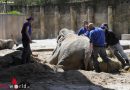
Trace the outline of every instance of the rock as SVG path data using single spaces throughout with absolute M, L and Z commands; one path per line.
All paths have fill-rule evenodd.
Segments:
M 0 49 L 12 49 L 14 45 L 14 41 L 12 39 L 8 39 L 6 40 L 0 39 Z
M 122 40 L 130 40 L 130 34 L 122 34 L 121 37 Z

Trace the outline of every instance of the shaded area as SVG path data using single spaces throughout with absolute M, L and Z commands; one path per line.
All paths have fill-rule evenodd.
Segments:
M 5 55 L 2 56 L 0 56 L 0 66 L 1 68 L 8 68 L 13 66 L 21 65 L 21 61 L 22 61 L 21 56 L 22 55 L 22 50 L 11 50 L 11 51 L 7 52 L 8 54 L 5 53 L 7 51 L 3 52 L 3 54 L 5 53 Z M 43 61 L 33 55 L 31 56 L 31 62 L 40 62 L 40 61 Z M 7 50 L 8 51 L 8 49 Z M 4 51 L 4 50 L 3 51 Z
M 30 82 L 31 85 L 29 90 L 35 90 L 37 87 L 37 90 L 55 90 L 59 89 L 64 90 L 68 90 L 66 89 L 72 90 L 77 88 L 85 90 L 90 90 L 88 89 L 97 90 L 110 90 L 112 89 L 107 89 L 100 86 L 92 83 L 88 78 L 79 71 L 75 70 L 63 72 L 58 71 L 56 72 L 55 73 L 54 66 L 47 64 L 34 63 L 30 63 L 30 64 L 19 65 L 17 66 L 11 67 L 0 72 L 0 75 L 1 79 L 0 83 L 4 83 L 8 82 L 8 83 L 10 82 L 12 77 L 16 77 L 18 81 L 19 82 L 25 80 L 29 82 Z M 79 86 L 81 87 L 76 87 Z
M 0 71 L 0 75 L 1 79 L 0 78 L 0 83 L 6 83 L 11 84 L 11 79 L 15 76 L 18 82 L 24 81 L 28 81 L 30 84 L 31 85 L 29 90 L 36 90 L 34 89 L 41 90 L 55 90 L 59 89 L 64 90 L 72 90 L 77 88 L 77 90 L 80 89 L 86 90 L 88 89 L 86 88 L 91 89 L 95 88 L 95 90 L 110 90 L 105 88 L 99 85 L 94 84 L 93 82 L 80 72 L 80 70 L 75 70 L 65 71 L 61 68 L 54 65 L 46 64 L 48 63 L 43 63 L 43 64 L 39 62 L 37 58 L 32 58 L 34 61 L 34 63 L 25 64 L 21 64 L 21 51 L 15 51 L 13 52 L 12 52 L 3 56 L 2 55 L 0 59 L 1 67 L 2 67 Z M 3 61 L 5 62 L 2 62 Z

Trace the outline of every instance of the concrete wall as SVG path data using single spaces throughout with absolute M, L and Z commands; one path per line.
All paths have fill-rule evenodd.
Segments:
M 118 0 L 118 1 L 113 9 L 114 9 L 114 30 L 119 37 L 121 34 L 128 34 L 129 33 L 130 35 L 130 1 L 128 0 Z
M 6 15 L 2 14 L 1 16 L 0 14 L 0 39 L 10 39 L 12 34 L 14 37 L 15 38 L 18 40 L 22 39 L 21 38 L 21 30 L 23 23 L 25 20 L 25 16 L 20 16 L 10 15 Z
M 97 1 L 99 2 L 95 3 L 94 16 L 94 21 L 97 26 L 99 26 L 103 23 L 108 23 L 108 8 L 107 4 L 106 6 L 107 2 L 106 0 L 99 0 Z
M 87 20 L 87 6 L 84 4 L 66 4 L 64 5 L 49 5 L 42 7 L 36 7 L 29 10 L 29 12 L 32 16 L 33 14 L 34 19 L 33 30 L 34 28 L 33 33 L 33 39 L 37 39 L 50 38 L 55 38 L 58 34 L 59 30 L 62 28 L 66 28 L 71 29 L 77 32 L 80 27 L 82 27 L 82 22 L 85 20 Z
M 34 17 L 33 30 L 32 38 L 35 39 L 53 38 L 57 38 L 56 37 L 58 33 L 61 28 L 66 28 L 73 29 L 76 33 L 81 26 L 82 28 L 82 21 L 87 20 L 88 22 L 92 22 L 96 25 L 94 26 L 99 26 L 104 22 L 109 24 L 110 29 L 111 29 L 117 34 L 120 39 L 121 35 L 122 34 L 126 34 L 130 33 L 130 1 L 128 0 L 87 0 L 89 1 L 78 2 L 68 3 L 60 5 L 58 4 L 48 4 L 44 6 L 36 6 L 22 7 L 18 7 L 19 11 L 21 9 L 22 12 L 29 16 L 31 15 Z M 25 16 L 12 16 L 4 15 L 6 16 L 1 15 L 0 18 L 0 29 L 1 27 L 0 31 L 2 34 L 0 37 L 1 38 L 9 38 L 10 36 L 9 34 L 13 32 L 15 35 L 15 37 L 19 39 L 20 37 L 20 35 L 18 30 L 21 30 L 22 23 L 24 22 L 25 18 Z M 17 9 L 17 7 L 16 6 L 11 9 Z
M 93 3 L 93 0 L 89 0 L 91 1 L 76 3 L 69 3 L 61 5 L 57 4 L 49 4 L 41 7 L 37 6 L 33 7 L 29 7 L 28 12 L 31 16 L 32 14 L 36 20 L 34 20 L 34 26 L 33 24 L 34 31 L 33 38 L 37 39 L 48 38 L 54 38 L 56 37 L 58 33 L 61 28 L 66 28 L 74 30 L 76 32 L 81 28 L 84 20 L 87 20 L 88 22 L 92 22 L 96 25 L 94 26 L 100 26 L 103 22 L 108 23 L 108 4 L 107 0 L 95 0 Z

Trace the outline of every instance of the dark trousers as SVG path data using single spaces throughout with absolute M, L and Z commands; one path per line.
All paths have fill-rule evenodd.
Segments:
M 123 48 L 120 44 L 121 43 L 117 43 L 117 44 L 110 46 L 110 48 L 114 53 L 114 54 L 117 58 L 122 64 L 122 68 L 123 67 L 128 64 L 129 64 L 129 60 L 126 54 L 124 53 Z
M 100 56 L 105 63 L 108 63 L 110 60 L 107 55 L 105 48 L 106 47 L 98 47 L 94 46 L 93 49 L 92 56 L 94 67 L 97 72 L 101 72 L 100 71 L 99 63 L 97 59 L 98 59 L 98 55 L 100 55 Z
M 23 47 L 22 58 L 22 62 L 23 64 L 28 63 L 30 62 L 31 58 L 31 54 L 32 54 L 30 46 L 30 43 L 25 40 L 22 40 Z

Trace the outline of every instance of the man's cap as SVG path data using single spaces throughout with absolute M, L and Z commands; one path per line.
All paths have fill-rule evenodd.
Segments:
M 33 20 L 35 19 L 31 16 L 26 19 L 27 20 Z
M 108 24 L 107 23 L 103 23 L 100 27 L 103 29 L 108 29 Z

